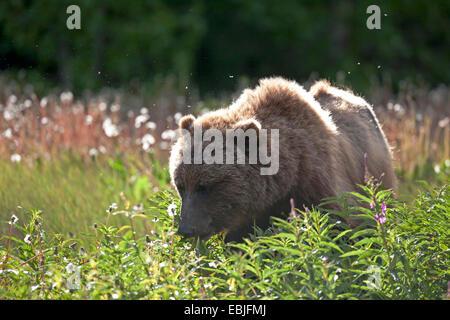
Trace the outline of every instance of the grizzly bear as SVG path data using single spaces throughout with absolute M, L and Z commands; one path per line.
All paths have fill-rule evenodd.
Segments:
M 262 79 L 254 90 L 246 89 L 231 106 L 207 113 L 197 118 L 191 115 L 184 116 L 179 123 L 180 134 L 172 147 L 169 164 L 172 181 L 182 200 L 180 221 L 178 230 L 180 234 L 206 239 L 217 233 L 225 232 L 227 241 L 239 241 L 257 226 L 263 228 L 269 225 L 271 216 L 280 217 L 290 211 L 290 199 L 294 199 L 295 207 L 301 208 L 319 204 L 326 197 L 336 197 L 339 193 L 358 190 L 357 184 L 364 184 L 366 172 L 375 177 L 383 176 L 382 182 L 384 189 L 397 189 L 390 148 L 372 108 L 363 98 L 332 86 L 326 81 L 315 82 L 309 92 L 295 82 L 278 77 Z M 259 132 L 266 130 L 270 139 L 265 139 L 272 153 L 275 144 L 278 149 L 276 170 L 271 174 L 262 174 L 261 168 L 268 165 L 260 162 L 223 163 L 194 159 L 196 145 L 201 151 L 208 148 L 208 138 L 192 143 L 196 129 L 204 131 L 210 129 L 226 134 L 241 129 L 245 132 L 252 130 Z M 250 139 L 245 139 L 245 148 L 249 147 Z M 246 159 L 250 154 L 245 150 Z M 272 139 L 277 132 L 277 140 Z

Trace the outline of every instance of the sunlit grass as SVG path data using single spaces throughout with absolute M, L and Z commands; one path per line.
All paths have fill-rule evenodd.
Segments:
M 6 160 L 0 160 L 0 204 L 0 216 L 3 220 L 11 214 L 16 214 L 19 218 L 23 218 L 23 211 L 39 208 L 42 212 L 47 230 L 65 234 L 70 233 L 79 236 L 81 232 L 87 232 L 95 222 L 104 222 L 106 215 L 105 211 L 111 203 L 121 203 L 126 198 L 131 204 L 136 205 L 148 198 L 154 191 L 158 190 L 160 183 L 153 177 L 152 166 L 146 169 L 135 165 L 129 159 L 126 166 L 118 157 L 116 160 L 101 156 L 86 165 L 80 157 L 66 154 L 48 161 L 36 162 L 31 166 L 25 163 L 12 163 Z M 163 176 L 161 182 L 167 182 L 167 178 Z M 4 225 L 0 229 L 4 233 Z
M 14 237 L 8 234 L 3 236 L 4 240 L 12 241 L 14 245 L 1 247 L 0 274 L 0 297 L 10 299 L 216 299 L 445 299 L 447 294 L 449 255 L 450 205 L 449 186 L 435 189 L 425 186 L 426 191 L 418 196 L 412 205 L 406 205 L 390 198 L 389 192 L 379 192 L 369 185 L 358 197 L 360 203 L 369 202 L 375 204 L 371 210 L 352 206 L 340 213 L 345 215 L 354 210 L 363 210 L 364 225 L 353 230 L 316 209 L 298 211 L 288 219 L 277 219 L 268 231 L 259 230 L 242 244 L 225 244 L 219 235 L 204 243 L 186 240 L 175 233 L 178 221 L 179 199 L 171 192 L 159 193 L 140 210 L 115 208 L 109 214 L 118 211 L 129 219 L 127 224 L 102 223 L 92 227 L 91 232 L 85 235 L 89 240 L 83 248 L 79 240 L 47 233 L 43 225 L 45 218 L 38 212 L 29 212 L 26 219 L 5 223 L 10 229 L 18 231 Z M 381 203 L 386 204 L 385 219 L 382 224 L 373 217 L 379 213 Z M 144 221 L 150 226 L 152 231 L 147 234 L 136 231 L 135 227 Z M 347 196 L 336 200 L 345 203 Z M 175 206 L 176 210 L 168 210 L 168 206 Z

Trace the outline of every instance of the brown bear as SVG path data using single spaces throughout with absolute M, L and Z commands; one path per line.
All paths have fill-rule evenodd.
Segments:
M 301 208 L 319 204 L 324 198 L 337 196 L 341 192 L 358 191 L 357 184 L 364 184 L 366 169 L 371 176 L 379 177 L 383 174 L 383 188 L 396 190 L 396 183 L 390 149 L 372 108 L 365 100 L 349 92 L 335 88 L 325 81 L 319 81 L 308 91 L 295 82 L 278 77 L 262 79 L 254 90 L 246 89 L 231 106 L 207 113 L 197 118 L 189 114 L 180 120 L 180 134 L 172 148 L 169 163 L 172 181 L 182 200 L 179 234 L 206 239 L 219 232 L 226 232 L 226 240 L 239 241 L 252 230 L 253 226 L 267 227 L 271 216 L 279 217 L 290 211 L 290 199 L 294 199 L 295 207 Z M 264 140 L 271 152 L 277 155 L 276 170 L 270 174 L 262 174 L 261 168 L 267 167 L 267 162 L 224 163 L 195 158 L 196 148 L 205 151 L 211 138 L 200 140 L 194 137 L 196 130 L 203 132 L 213 129 L 226 136 L 229 132 L 254 130 L 259 133 L 265 130 L 267 139 L 257 136 L 259 142 Z M 245 148 L 251 149 L 251 140 L 245 135 Z M 211 154 L 215 156 L 220 149 L 215 148 Z M 249 158 L 249 150 L 245 150 L 245 160 Z M 238 146 L 231 151 L 236 155 Z M 262 148 L 263 144 L 258 144 L 257 149 Z M 232 138 L 234 143 L 239 135 Z M 225 156 L 218 154 L 219 159 Z

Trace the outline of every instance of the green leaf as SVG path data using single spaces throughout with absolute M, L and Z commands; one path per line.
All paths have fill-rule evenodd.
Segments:
M 363 254 L 367 251 L 365 250 L 357 250 L 353 251 L 347 252 L 339 256 L 342 258 L 352 256 L 358 256 Z

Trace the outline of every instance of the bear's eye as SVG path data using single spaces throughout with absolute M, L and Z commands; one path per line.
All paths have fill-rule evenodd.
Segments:
M 210 187 L 205 185 L 199 185 L 197 188 L 197 192 L 202 193 L 204 194 L 209 192 L 210 191 Z

